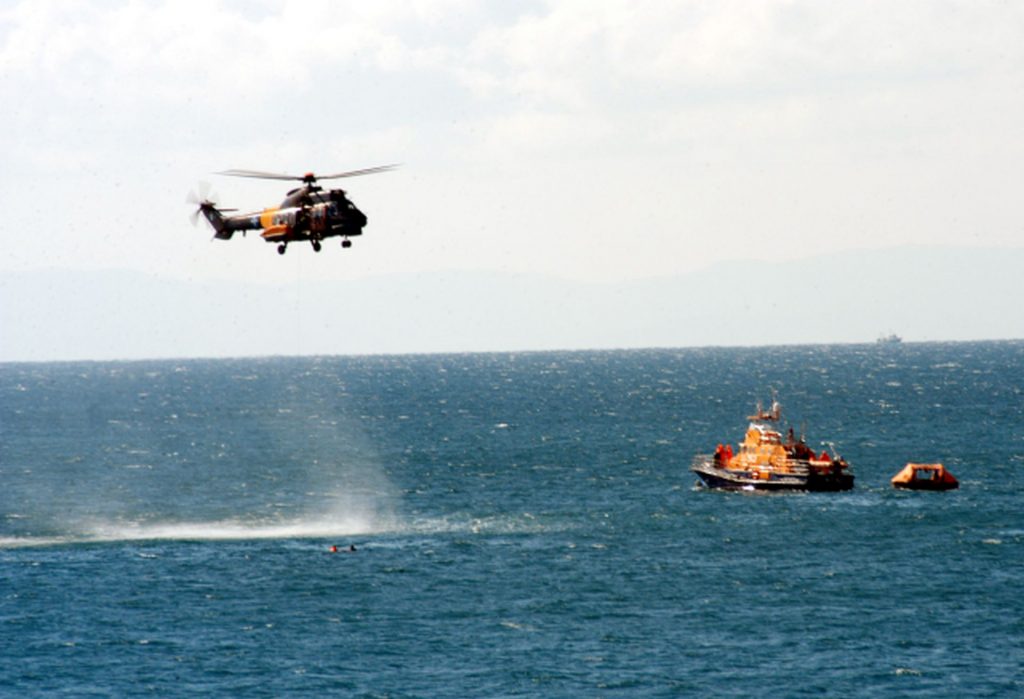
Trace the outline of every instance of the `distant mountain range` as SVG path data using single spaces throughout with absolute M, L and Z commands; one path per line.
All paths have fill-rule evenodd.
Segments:
M 187 282 L 126 271 L 41 271 L 0 273 L 0 361 L 488 351 L 874 342 L 879 335 L 895 332 L 908 341 L 1024 338 L 1024 249 L 939 248 L 935 247 L 851 252 L 778 263 L 738 261 L 679 276 L 603 284 L 589 284 L 529 275 L 460 271 L 384 276 L 354 281 L 307 281 L 286 285 L 209 281 Z

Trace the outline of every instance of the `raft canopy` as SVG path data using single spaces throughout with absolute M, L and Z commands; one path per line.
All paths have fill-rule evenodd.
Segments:
M 940 463 L 923 464 L 919 463 L 909 463 L 890 480 L 893 485 L 903 485 L 924 482 L 953 485 L 958 484 L 957 479 Z

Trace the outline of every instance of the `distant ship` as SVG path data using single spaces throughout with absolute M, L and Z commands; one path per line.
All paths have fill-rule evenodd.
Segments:
M 708 488 L 740 490 L 766 490 L 845 491 L 853 488 L 855 478 L 849 471 L 849 464 L 834 452 L 817 454 L 807 445 L 802 436 L 797 439 L 791 427 L 785 439 L 773 425 L 781 420 L 781 406 L 774 400 L 771 409 L 765 412 L 759 403 L 754 415 L 749 416 L 750 424 L 737 453 L 733 454 L 731 446 L 719 445 L 714 454 L 699 454 L 694 459 L 691 468 Z
M 879 344 L 898 344 L 903 341 L 902 337 L 894 333 L 889 334 L 881 336 L 877 338 L 876 342 Z

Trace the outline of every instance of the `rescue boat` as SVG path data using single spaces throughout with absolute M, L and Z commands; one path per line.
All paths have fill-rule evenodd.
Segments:
M 781 406 L 774 400 L 771 409 L 764 411 L 759 403 L 755 414 L 748 417 L 750 422 L 743 440 L 735 455 L 730 446 L 719 446 L 713 454 L 700 454 L 694 457 L 691 467 L 706 487 L 718 489 L 780 491 L 791 490 L 816 491 L 845 491 L 853 488 L 854 478 L 846 461 L 834 452 L 817 454 L 806 443 L 803 436 L 797 438 L 790 427 L 785 439 L 775 426 L 781 421 Z
M 924 490 L 941 491 L 959 488 L 958 480 L 940 463 L 925 464 L 909 463 L 891 479 L 891 484 L 896 488 L 916 490 Z

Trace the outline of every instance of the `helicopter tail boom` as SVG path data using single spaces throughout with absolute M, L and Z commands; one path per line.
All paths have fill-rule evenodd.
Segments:
M 199 209 L 202 214 L 213 227 L 215 232 L 214 237 L 218 239 L 230 240 L 234 234 L 234 230 L 228 226 L 227 221 L 222 213 L 213 204 L 204 203 Z

